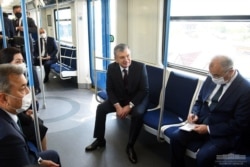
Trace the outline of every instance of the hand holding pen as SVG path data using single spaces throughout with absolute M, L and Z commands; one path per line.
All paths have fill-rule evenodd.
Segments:
M 198 120 L 198 116 L 192 113 L 188 115 L 188 119 L 187 119 L 189 123 L 194 123 Z

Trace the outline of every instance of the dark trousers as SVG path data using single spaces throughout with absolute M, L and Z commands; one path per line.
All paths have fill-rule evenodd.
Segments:
M 43 61 L 44 68 L 45 72 L 45 77 L 48 77 L 49 74 L 51 69 L 51 65 L 57 62 L 57 60 L 45 60 L 47 61 Z
M 141 129 L 143 123 L 143 119 L 144 113 L 145 113 L 147 108 L 146 108 L 148 101 L 148 97 L 145 97 L 141 103 L 133 108 L 131 112 L 130 111 L 131 117 L 131 122 L 129 134 L 129 138 L 128 145 L 133 146 L 135 143 Z M 105 132 L 106 116 L 108 113 L 115 112 L 115 109 L 113 105 L 107 100 L 106 101 L 98 105 L 96 113 L 95 127 L 94 132 L 94 138 L 103 139 L 104 139 Z
M 185 155 L 186 149 L 188 145 L 197 148 L 197 151 L 199 148 L 198 154 L 197 152 L 196 159 L 197 167 L 213 167 L 216 159 L 216 155 L 229 153 L 231 149 L 230 146 L 225 143 L 221 146 L 211 141 L 209 135 L 201 135 L 195 132 L 189 132 L 183 131 L 179 129 L 175 131 L 171 137 L 170 141 L 171 153 L 171 167 L 185 167 Z
M 57 62 L 57 60 L 53 59 L 49 59 L 51 60 L 43 60 L 42 63 L 44 65 L 45 77 L 48 77 L 51 69 L 51 65 Z M 40 65 L 40 60 L 39 59 L 35 59 L 34 65 L 36 66 Z

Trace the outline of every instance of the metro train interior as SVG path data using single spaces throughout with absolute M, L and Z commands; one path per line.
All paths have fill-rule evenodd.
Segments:
M 169 139 L 164 132 L 169 127 L 163 123 L 163 110 L 166 105 L 163 96 L 167 84 L 173 77 L 174 87 L 168 88 L 170 93 L 178 94 L 182 89 L 185 93 L 169 98 L 171 105 L 175 105 L 175 98 L 182 99 L 189 102 L 179 104 L 185 112 L 178 116 L 178 125 L 184 122 L 187 115 L 191 110 L 203 82 L 208 73 L 208 64 L 213 55 L 224 53 L 233 57 L 235 66 L 246 79 L 250 80 L 249 66 L 250 58 L 250 0 L 219 0 L 215 1 L 185 0 L 43 0 L 1 0 L 1 12 L 6 12 L 11 20 L 15 18 L 12 9 L 13 5 L 22 5 L 23 15 L 33 18 L 38 28 L 42 27 L 47 31 L 47 35 L 55 38 L 59 49 L 57 56 L 59 61 L 51 66 L 51 72 L 49 76 L 49 82 L 43 83 L 44 74 L 42 65 L 35 67 L 40 83 L 41 92 L 34 97 L 40 102 L 37 111 L 37 116 L 42 119 L 48 128 L 47 137 L 48 149 L 54 149 L 59 153 L 63 167 L 128 167 L 132 166 L 145 167 L 171 167 L 170 157 L 171 158 Z M 120 43 L 126 43 L 130 46 L 132 59 L 146 64 L 149 80 L 150 101 L 153 107 L 160 109 L 158 114 L 146 115 L 144 124 L 135 146 L 138 157 L 138 164 L 132 164 L 128 159 L 125 151 L 127 142 L 130 122 L 129 118 L 121 120 L 114 113 L 108 114 L 106 124 L 106 147 L 92 152 L 85 152 L 85 147 L 93 141 L 96 107 L 107 98 L 106 91 L 106 73 L 108 65 L 114 61 L 113 48 Z M 195 160 L 196 152 L 186 150 L 186 166 L 191 167 L 195 166 Z M 39 37 L 39 33 L 32 33 L 34 43 Z M 8 43 L 4 46 L 4 36 L 2 35 L 2 48 L 7 47 Z M 1 31 L 3 31 L 3 21 L 1 17 Z M 182 82 L 177 79 L 172 76 L 180 77 Z M 31 62 L 26 62 L 28 66 L 32 66 Z M 152 124 L 151 120 L 158 120 Z M 187 90 L 192 91 L 190 96 Z M 218 167 L 226 167 L 219 164 Z

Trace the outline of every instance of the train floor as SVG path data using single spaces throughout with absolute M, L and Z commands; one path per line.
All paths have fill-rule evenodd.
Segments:
M 78 89 L 73 80 L 62 80 L 57 76 L 51 73 L 49 83 L 44 84 L 44 93 L 40 93 L 37 97 L 40 105 L 38 115 L 42 119 L 48 128 L 47 137 L 47 141 L 48 149 L 52 149 L 58 151 L 63 167 L 128 167 L 132 166 L 143 167 L 170 167 L 170 160 L 169 145 L 166 143 L 159 143 L 154 135 L 150 134 L 143 129 L 142 130 L 136 143 L 135 148 L 138 158 L 138 164 L 132 164 L 128 159 L 125 151 L 128 137 L 128 134 L 130 119 L 120 120 L 112 113 L 107 116 L 106 127 L 106 133 L 105 137 L 107 142 L 106 147 L 90 152 L 85 152 L 85 147 L 93 142 L 93 133 L 95 118 L 95 112 L 98 102 L 96 101 L 94 91 L 87 89 Z M 190 164 L 194 161 L 188 159 L 189 166 L 194 166 Z

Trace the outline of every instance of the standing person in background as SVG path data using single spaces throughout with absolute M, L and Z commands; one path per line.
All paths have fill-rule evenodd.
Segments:
M 13 22 L 14 24 L 14 28 L 16 33 L 14 34 L 17 36 L 23 37 L 24 33 L 23 35 L 23 31 L 22 18 L 23 20 L 21 7 L 20 5 L 16 5 L 14 6 L 13 7 L 13 12 L 16 17 L 16 20 L 15 18 Z M 34 50 L 33 43 L 32 33 L 37 33 L 37 27 L 33 19 L 29 17 L 27 17 L 27 21 L 29 34 L 30 43 L 31 59 L 33 59 L 33 54 Z M 25 55 L 25 51 L 21 45 L 21 49 L 23 53 L 23 55 Z
M 58 48 L 55 40 L 53 37 L 47 36 L 47 34 L 44 28 L 40 28 L 39 31 L 40 35 L 41 53 L 41 58 L 39 55 L 39 48 L 38 41 L 36 42 L 35 47 L 35 58 L 34 63 L 35 65 L 39 65 L 40 63 L 40 59 L 42 59 L 42 63 L 44 66 L 45 73 L 44 82 L 45 83 L 49 81 L 49 74 L 51 69 L 51 65 L 57 62 L 57 56 Z
M 93 151 L 99 147 L 103 147 L 106 145 L 106 141 L 104 137 L 105 131 L 106 115 L 112 112 L 116 112 L 117 117 L 123 119 L 127 117 L 125 116 L 131 115 L 131 123 L 130 127 L 128 143 L 126 149 L 127 154 L 129 159 L 133 164 L 137 163 L 137 156 L 134 150 L 134 145 L 136 141 L 142 126 L 144 113 L 145 113 L 147 108 L 149 88 L 146 68 L 143 63 L 136 62 L 131 60 L 131 53 L 129 47 L 125 44 L 118 44 L 114 49 L 115 62 L 108 66 L 107 77 L 107 89 L 108 99 L 104 102 L 98 105 L 96 115 L 94 134 L 95 141 L 90 145 L 85 148 L 85 151 Z
M 7 38 L 6 40 L 7 44 L 7 48 L 9 46 L 13 46 L 13 44 L 12 40 L 9 40 L 9 39 L 14 37 L 15 33 L 14 28 L 12 21 L 8 18 L 8 13 L 3 12 L 3 16 L 4 26 L 5 34 Z M 2 38 L 0 42 L 1 44 L 1 46 L 0 47 L 3 48 L 2 40 L 3 42 Z M 4 33 L 0 32 L 1 35 L 4 35 L 2 34 Z
M 16 36 L 23 37 L 23 31 L 22 18 L 23 20 L 21 7 L 20 5 L 16 5 L 14 6 L 13 7 L 13 12 L 16 17 L 16 18 L 13 23 L 14 23 L 14 28 L 16 31 Z M 30 48 L 32 64 L 34 63 L 33 61 L 34 51 L 33 42 L 32 33 L 37 33 L 37 27 L 33 19 L 29 17 L 27 17 L 27 20 L 29 35 Z M 41 92 L 39 80 L 37 75 L 36 70 L 34 66 L 32 66 L 34 82 L 35 86 L 37 89 L 35 90 L 36 94 L 39 94 Z M 25 50 L 23 45 L 24 45 L 24 41 L 23 39 L 23 44 L 20 45 L 16 45 L 16 47 L 19 47 L 22 53 L 23 57 L 26 63 L 27 62 L 26 57 L 26 55 Z
M 9 39 L 14 37 L 15 33 L 14 27 L 12 21 L 8 18 L 8 14 L 5 12 L 3 12 L 4 23 L 5 33 L 6 35 Z M 11 41 L 10 43 L 7 43 L 11 46 L 13 45 Z

